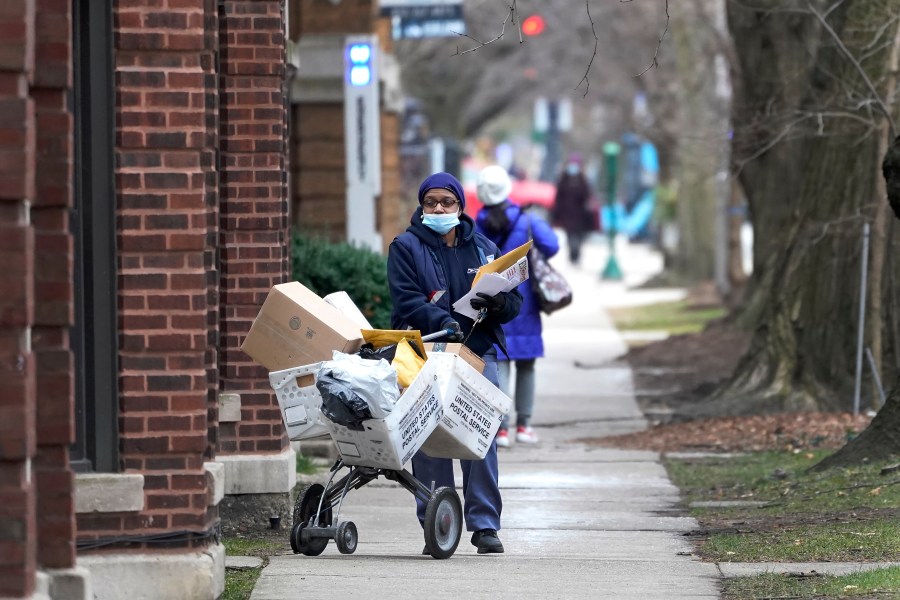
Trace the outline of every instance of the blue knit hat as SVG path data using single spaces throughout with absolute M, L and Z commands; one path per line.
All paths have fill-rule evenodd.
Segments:
M 425 195 L 430 189 L 445 189 L 450 191 L 456 196 L 460 203 L 461 210 L 465 210 L 465 196 L 460 182 L 451 174 L 444 172 L 440 172 L 429 176 L 421 183 L 418 193 L 418 201 L 421 206 Z

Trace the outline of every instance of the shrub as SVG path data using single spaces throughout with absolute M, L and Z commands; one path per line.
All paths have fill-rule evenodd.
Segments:
M 386 329 L 390 327 L 391 300 L 387 280 L 386 257 L 365 248 L 359 248 L 346 243 L 333 243 L 309 234 L 294 232 L 292 236 L 292 272 L 295 279 L 319 295 L 324 296 L 337 291 L 345 291 L 375 329 Z

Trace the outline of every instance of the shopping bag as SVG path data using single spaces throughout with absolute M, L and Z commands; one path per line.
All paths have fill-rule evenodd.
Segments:
M 565 278 L 550 265 L 546 257 L 534 244 L 528 252 L 528 259 L 530 275 L 529 279 L 531 288 L 534 293 L 541 311 L 548 315 L 570 304 L 573 298 L 571 287 Z M 529 237 L 531 237 L 531 227 L 529 222 Z

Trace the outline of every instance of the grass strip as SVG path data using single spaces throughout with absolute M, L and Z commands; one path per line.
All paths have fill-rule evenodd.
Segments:
M 851 598 L 855 597 L 878 598 L 900 598 L 900 567 L 891 567 L 841 576 L 818 575 L 806 576 L 799 576 L 791 574 L 765 574 L 753 577 L 725 579 L 722 597 L 726 600 L 736 600 L 768 598 Z
M 227 537 L 222 540 L 227 556 L 254 556 L 262 558 L 263 562 L 260 567 L 239 569 L 226 568 L 225 577 L 225 588 L 220 600 L 249 600 L 252 591 L 263 569 L 268 563 L 268 557 L 284 550 L 284 542 L 271 539 L 259 539 L 235 537 Z
M 723 317 L 725 313 L 725 308 L 691 308 L 687 301 L 677 301 L 630 307 L 610 308 L 608 313 L 620 331 L 665 331 L 672 335 L 700 332 L 709 321 Z
M 713 534 L 703 545 L 699 553 L 706 560 L 717 562 L 858 562 L 891 562 L 900 560 L 900 532 L 894 520 L 878 519 L 870 522 L 808 525 L 790 525 L 770 531 Z
M 687 503 L 712 502 L 716 505 L 690 509 L 700 523 L 704 538 L 697 551 L 704 560 L 720 562 L 900 561 L 900 478 L 894 473 L 880 472 L 889 463 L 868 464 L 813 473 L 808 469 L 826 455 L 826 451 L 805 452 L 784 451 L 753 453 L 743 455 L 664 460 L 671 478 Z M 748 506 L 747 502 L 763 503 Z

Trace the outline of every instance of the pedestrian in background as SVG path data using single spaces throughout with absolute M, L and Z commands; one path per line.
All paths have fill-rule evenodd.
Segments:
M 501 254 L 495 243 L 475 231 L 474 221 L 464 213 L 465 197 L 460 182 L 449 173 L 437 173 L 426 178 L 420 186 L 418 196 L 419 204 L 406 231 L 395 238 L 390 246 L 387 266 L 389 287 L 393 303 L 392 329 L 415 329 L 429 333 L 449 328 L 457 332 L 456 342 L 466 339 L 466 346 L 485 361 L 483 376 L 499 387 L 495 345 L 505 352 L 505 342 L 502 325 L 517 316 L 523 299 L 517 289 L 492 296 L 481 294 L 470 302 L 473 309 L 485 311 L 486 317 L 480 323 L 453 311 L 452 304 L 470 291 L 477 269 Z M 460 460 L 463 482 L 464 513 L 467 529 L 474 532 L 471 539 L 479 554 L 505 552 L 498 535 L 502 502 L 498 482 L 497 446 L 493 442 L 483 460 Z M 413 475 L 428 487 L 455 487 L 452 459 L 430 457 L 420 450 L 412 458 Z M 417 498 L 417 514 L 420 524 L 424 522 L 426 504 Z M 423 553 L 430 554 L 427 546 Z
M 582 163 L 581 156 L 577 153 L 572 153 L 569 157 L 557 185 L 555 200 L 551 215 L 554 224 L 562 228 L 566 233 L 569 257 L 570 262 L 577 266 L 580 262 L 581 248 L 585 238 L 593 228 L 594 218 L 589 209 L 589 201 L 591 197 L 591 190 L 589 184 L 582 171 Z
M 529 423 L 533 414 L 535 395 L 535 361 L 544 355 L 541 314 L 533 291 L 527 281 L 517 287 L 523 298 L 522 306 L 517 317 L 502 326 L 506 340 L 506 355 L 498 354 L 500 388 L 508 395 L 514 396 L 516 416 L 516 441 L 520 443 L 536 443 L 537 437 Z M 484 205 L 476 217 L 476 228 L 500 247 L 501 253 L 506 253 L 532 239 L 536 247 L 549 258 L 559 251 L 559 242 L 550 225 L 535 214 L 526 212 L 508 199 L 513 184 L 503 167 L 493 165 L 482 169 L 477 180 L 477 196 Z M 508 414 L 503 420 L 496 441 L 499 447 L 510 446 Z M 513 361 L 515 368 L 514 395 L 511 391 Z

